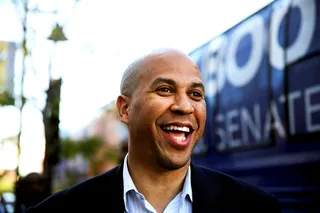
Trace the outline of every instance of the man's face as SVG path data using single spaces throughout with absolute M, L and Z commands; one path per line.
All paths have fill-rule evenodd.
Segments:
M 181 168 L 189 163 L 192 150 L 199 140 L 203 132 L 206 119 L 206 106 L 204 98 L 204 90 L 199 70 L 190 58 L 179 53 L 172 52 L 159 55 L 155 55 L 146 59 L 144 63 L 144 70 L 140 75 L 140 82 L 137 87 L 132 96 L 128 101 L 128 125 L 130 137 L 130 148 L 129 153 L 142 162 L 148 162 L 152 167 L 157 166 L 169 170 Z

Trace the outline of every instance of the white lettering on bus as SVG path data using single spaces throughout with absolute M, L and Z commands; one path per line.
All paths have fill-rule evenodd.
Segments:
M 298 30 L 298 34 L 293 44 L 287 47 L 287 59 L 286 64 L 289 64 L 302 57 L 306 54 L 311 43 L 316 24 L 316 6 L 314 0 L 303 1 L 299 0 L 294 0 L 290 8 L 295 7 L 299 8 L 301 16 L 300 24 L 300 28 Z M 279 69 L 283 69 L 285 64 L 284 59 L 284 49 L 280 45 L 278 41 L 278 36 L 281 22 L 284 18 L 284 16 L 288 13 L 290 4 L 289 6 L 290 1 L 284 1 L 285 5 L 281 7 L 275 8 L 272 13 L 271 20 L 271 24 L 270 28 L 271 36 L 270 43 L 271 41 L 271 47 L 270 62 L 273 67 Z
M 220 113 L 215 116 L 215 121 L 214 130 L 217 137 L 218 135 L 219 140 L 215 141 L 218 150 L 224 150 L 230 148 L 243 147 L 252 144 L 264 143 L 270 135 L 270 130 L 274 130 L 280 138 L 285 138 L 287 134 L 284 127 L 283 122 L 280 117 L 277 104 L 282 104 L 286 101 L 283 94 L 277 100 L 270 103 L 270 108 L 268 105 L 265 114 L 262 114 L 260 103 L 255 103 L 251 108 L 241 107 L 238 109 L 232 109 L 224 113 Z M 320 124 L 319 120 L 320 110 L 320 103 L 311 100 L 320 100 L 315 98 L 313 99 L 316 95 L 320 96 L 320 84 L 307 88 L 303 91 L 293 91 L 288 94 L 288 104 L 290 120 L 290 131 L 291 135 L 296 135 L 296 123 L 295 119 L 296 113 L 295 104 L 302 101 L 304 107 L 300 109 L 300 113 L 304 113 L 305 117 L 305 129 L 298 133 L 308 133 L 318 131 L 320 130 Z M 249 133 L 253 137 L 250 142 Z M 273 116 L 273 121 L 271 124 L 271 116 Z M 316 123 L 315 118 L 318 118 L 318 123 Z M 304 95 L 304 99 L 300 98 Z M 249 108 L 253 110 L 250 112 Z M 264 123 L 262 119 L 262 118 L 264 118 Z
M 305 97 L 306 115 L 306 121 L 307 131 L 310 132 L 320 131 L 320 123 L 316 124 L 315 125 L 312 121 L 312 114 L 318 112 L 318 116 L 319 116 L 320 110 L 320 103 L 312 104 L 311 101 L 311 96 L 317 93 L 320 97 L 320 85 L 316 85 L 318 86 L 311 87 L 305 90 Z
M 226 80 L 236 87 L 242 87 L 250 83 L 259 70 L 259 67 L 266 51 L 267 43 L 270 42 L 270 63 L 273 68 L 282 70 L 285 64 L 289 65 L 300 58 L 304 57 L 310 47 L 316 27 L 316 5 L 315 0 L 302 1 L 300 0 L 293 0 L 291 6 L 299 9 L 301 15 L 300 26 L 297 33 L 297 37 L 291 45 L 287 49 L 287 63 L 284 62 L 284 48 L 279 44 L 278 37 L 281 23 L 289 9 L 289 1 L 284 1 L 284 4 L 274 8 L 272 12 L 270 30 L 271 36 L 269 41 L 267 39 L 267 30 L 262 16 L 258 14 L 248 19 L 235 28 L 231 35 L 222 35 L 216 38 L 209 43 L 202 54 L 203 61 L 200 69 L 203 76 L 204 82 L 206 89 L 206 96 L 209 100 L 213 99 L 217 92 L 221 91 L 225 85 Z M 252 46 L 248 61 L 240 68 L 236 62 L 236 52 L 239 51 L 239 44 L 243 36 L 250 34 L 252 39 Z

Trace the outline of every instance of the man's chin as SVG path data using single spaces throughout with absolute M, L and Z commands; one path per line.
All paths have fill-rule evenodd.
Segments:
M 189 158 L 183 159 L 179 158 L 181 159 L 171 159 L 165 158 L 167 159 L 162 158 L 160 163 L 162 165 L 164 169 L 169 170 L 177 170 L 182 168 L 189 164 Z

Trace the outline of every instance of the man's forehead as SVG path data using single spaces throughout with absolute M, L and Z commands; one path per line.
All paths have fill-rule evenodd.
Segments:
M 192 59 L 192 58 L 180 51 L 173 49 L 161 49 L 154 51 L 147 55 L 138 59 L 129 66 L 125 72 L 123 76 L 121 85 L 123 86 L 125 80 L 132 79 L 132 83 L 139 79 L 144 78 L 148 78 L 150 80 L 157 75 L 161 75 L 165 73 L 170 75 L 170 73 L 176 72 L 183 72 L 183 76 L 186 73 L 192 74 L 193 76 L 201 79 L 200 72 L 196 64 Z M 179 69 L 175 69 L 179 67 Z

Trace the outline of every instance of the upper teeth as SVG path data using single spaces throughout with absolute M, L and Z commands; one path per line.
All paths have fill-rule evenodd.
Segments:
M 171 125 L 169 126 L 165 126 L 164 129 L 169 130 L 176 130 L 186 132 L 190 132 L 190 131 L 189 127 L 180 127 Z

